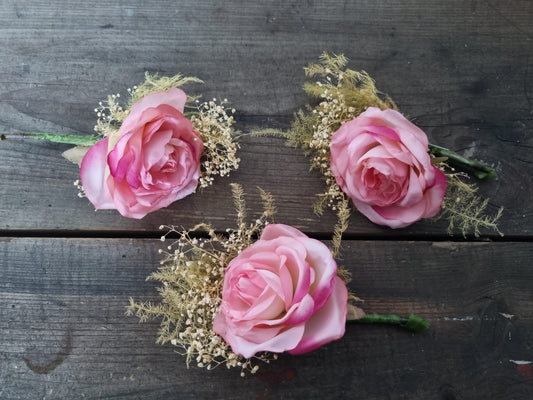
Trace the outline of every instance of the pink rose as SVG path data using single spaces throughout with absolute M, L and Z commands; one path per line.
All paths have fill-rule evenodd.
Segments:
M 422 218 L 433 217 L 439 212 L 446 188 L 446 178 L 443 172 L 432 165 L 428 151 L 428 139 L 424 132 L 396 111 L 389 109 L 383 110 L 371 107 L 354 119 L 343 124 L 331 139 L 331 169 L 340 187 L 353 201 L 356 208 L 374 223 L 395 228 L 401 228 L 409 225 Z
M 82 161 L 80 173 L 83 188 L 88 198 L 97 209 L 116 209 L 125 217 L 140 218 L 194 192 L 197 186 L 200 173 L 200 159 L 203 149 L 203 143 L 198 133 L 194 131 L 191 123 L 183 114 L 187 94 L 177 88 L 172 88 L 168 91 L 149 94 L 133 105 L 118 132 L 101 140 L 89 149 Z
M 347 309 L 347 290 L 345 284 L 336 274 L 337 266 L 329 249 L 322 243 L 307 236 L 295 228 L 280 224 L 271 224 L 264 229 L 260 239 L 230 262 L 225 274 L 220 311 L 214 321 L 213 330 L 227 342 L 235 353 L 249 358 L 258 352 L 267 351 L 277 353 L 287 351 L 292 354 L 299 354 L 311 351 L 344 335 Z

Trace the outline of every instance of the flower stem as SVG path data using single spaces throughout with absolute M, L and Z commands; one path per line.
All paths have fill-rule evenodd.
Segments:
M 46 140 L 57 143 L 63 143 L 81 146 L 91 146 L 95 144 L 102 137 L 95 135 L 80 135 L 70 134 L 50 133 L 32 132 L 27 134 L 37 140 Z
M 418 316 L 412 313 L 410 314 L 409 318 L 407 318 L 392 314 L 374 314 L 367 314 L 363 317 L 358 319 L 348 320 L 348 322 L 361 323 L 373 323 L 388 324 L 397 325 L 403 328 L 411 330 L 416 332 L 420 332 L 429 328 L 430 323 Z
M 447 157 L 450 165 L 465 169 L 471 171 L 478 179 L 482 179 L 496 177 L 496 173 L 493 168 L 474 160 L 469 159 L 458 154 L 446 148 L 431 144 L 429 144 L 430 152 L 434 155 L 438 157 Z

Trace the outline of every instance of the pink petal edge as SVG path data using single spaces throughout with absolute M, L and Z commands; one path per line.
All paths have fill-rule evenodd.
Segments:
M 98 142 L 90 148 L 83 158 L 80 169 L 80 176 L 83 188 L 86 195 L 89 200 L 95 207 L 95 209 L 116 209 L 115 205 L 106 183 L 109 172 L 107 165 L 107 160 L 108 138 L 106 137 Z
M 294 355 L 306 353 L 316 349 L 332 341 L 339 339 L 344 335 L 345 331 L 347 309 L 348 293 L 345 283 L 337 276 L 335 276 L 335 285 L 332 293 L 326 304 L 309 319 L 305 324 L 305 331 L 301 340 L 295 348 L 288 352 Z

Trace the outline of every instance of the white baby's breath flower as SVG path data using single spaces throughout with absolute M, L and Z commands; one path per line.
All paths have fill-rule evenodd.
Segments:
M 228 263 L 244 249 L 253 243 L 267 223 L 267 219 L 273 215 L 274 211 L 271 197 L 267 193 L 261 192 L 265 205 L 264 213 L 251 224 L 244 223 L 246 215 L 242 191 L 240 185 L 232 185 L 235 202 L 239 211 L 238 229 L 228 229 L 225 235 L 217 234 L 214 228 L 205 224 L 200 224 L 190 230 L 181 230 L 173 226 L 163 226 L 169 231 L 163 236 L 167 241 L 177 236 L 166 250 L 159 250 L 164 256 L 159 270 L 151 275 L 150 279 L 158 281 L 162 284 L 160 291 L 162 299 L 160 304 L 140 303 L 131 302 L 128 312 L 136 314 L 143 321 L 153 317 L 162 317 L 159 343 L 169 342 L 178 349 L 179 353 L 186 356 L 187 366 L 192 363 L 210 370 L 224 364 L 228 368 L 238 367 L 242 373 L 256 373 L 259 367 L 255 361 L 269 362 L 274 357 L 266 353 L 257 355 L 252 359 L 246 359 L 234 353 L 226 342 L 211 329 L 219 308 L 225 271 Z M 200 232 L 208 237 L 198 238 Z

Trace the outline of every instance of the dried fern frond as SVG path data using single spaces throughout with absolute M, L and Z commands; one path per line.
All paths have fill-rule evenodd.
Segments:
M 249 132 L 254 136 L 261 136 L 276 137 L 287 138 L 287 132 L 280 129 L 270 128 L 263 128 L 265 129 L 260 129 Z
M 258 187 L 259 193 L 260 191 L 260 196 L 263 202 L 263 212 L 259 220 L 262 221 L 266 224 L 267 220 L 268 221 L 273 224 L 274 220 L 274 216 L 276 212 L 276 209 L 273 196 L 268 192 L 264 191 L 262 188 Z M 262 223 L 258 225 L 264 225 Z
M 382 109 L 391 108 L 396 109 L 396 106 L 390 97 L 381 92 L 376 88 L 374 80 L 364 71 L 357 71 L 346 68 L 349 60 L 343 55 L 330 55 L 325 52 L 321 55 L 319 64 L 313 63 L 309 64 L 304 70 L 308 78 L 318 78 L 318 81 L 304 83 L 304 90 L 309 96 L 321 99 L 326 97 L 329 91 L 333 91 L 332 101 L 342 100 L 346 107 L 355 109 L 357 115 L 361 113 L 369 107 L 378 107 Z
M 309 152 L 310 144 L 313 139 L 313 134 L 319 121 L 318 116 L 309 105 L 305 110 L 300 110 L 295 113 L 293 121 L 290 130 L 286 132 L 287 141 L 287 145 L 293 147 L 299 147 L 303 149 L 306 154 Z
M 348 199 L 344 198 L 338 205 L 337 216 L 337 223 L 334 228 L 334 232 L 332 240 L 332 253 L 335 258 L 339 256 L 342 240 L 342 236 L 348 227 L 348 222 L 351 214 L 351 210 Z
M 232 193 L 234 206 L 237 211 L 237 219 L 239 228 L 243 227 L 245 226 L 246 212 L 246 205 L 244 197 L 244 192 L 241 185 L 234 183 L 231 184 L 232 189 Z
M 317 76 L 321 77 L 327 75 L 333 71 L 338 72 L 342 71 L 347 64 L 348 64 L 348 60 L 343 54 L 337 55 L 336 54 L 330 55 L 326 52 L 323 52 L 319 57 L 319 63 L 311 63 L 306 67 L 304 67 L 304 71 L 306 76 L 310 78 L 313 78 Z
M 465 238 L 472 231 L 475 237 L 479 237 L 481 233 L 481 229 L 488 229 L 496 231 L 503 237 L 503 233 L 498 229 L 498 222 L 503 212 L 503 207 L 499 208 L 495 215 L 488 215 L 487 210 L 489 199 L 482 199 L 477 194 L 477 188 L 475 185 L 466 183 L 461 178 L 464 174 L 447 174 L 447 190 L 442 205 L 442 210 L 438 217 L 447 219 L 449 221 L 448 230 L 448 234 L 452 235 L 457 228 Z
M 161 267 L 147 279 L 162 283 L 158 290 L 161 297 L 160 303 L 145 302 L 138 303 L 131 299 L 127 311 L 127 315 L 135 315 L 143 322 L 154 318 L 161 319 L 157 342 L 162 343 L 169 342 L 178 348 L 179 353 L 186 356 L 187 367 L 192 363 L 211 369 L 220 365 L 241 368 L 241 375 L 246 371 L 255 373 L 259 368 L 255 361 L 267 362 L 278 357 L 274 354 L 262 353 L 251 359 L 246 359 L 234 353 L 226 342 L 212 330 L 212 326 L 221 302 L 224 274 L 228 263 L 256 240 L 255 235 L 260 233 L 274 212 L 272 195 L 260 190 L 265 207 L 263 213 L 254 223 L 246 224 L 246 207 L 243 189 L 239 184 L 232 184 L 232 193 L 238 217 L 238 229 L 228 229 L 224 235 L 216 233 L 213 227 L 207 224 L 200 224 L 189 230 L 181 230 L 173 226 L 161 226 L 160 229 L 166 229 L 168 233 L 162 234 L 161 241 L 166 242 L 169 235 L 178 235 L 177 239 L 170 243 L 165 250 L 159 250 L 165 256 L 161 263 Z
M 189 77 L 178 74 L 170 77 L 164 76 L 160 77 L 157 73 L 152 75 L 146 71 L 145 76 L 145 81 L 141 84 L 135 87 L 132 91 L 130 103 L 130 106 L 137 102 L 147 95 L 162 91 L 166 91 L 172 88 L 178 88 L 191 83 L 203 83 L 203 81 L 195 77 Z M 188 98 L 188 102 L 194 102 L 196 98 Z

